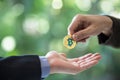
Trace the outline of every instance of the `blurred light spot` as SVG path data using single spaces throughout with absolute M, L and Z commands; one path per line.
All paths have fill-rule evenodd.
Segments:
M 51 11 L 50 9 L 51 13 L 53 16 L 58 15 L 61 13 L 61 10 L 57 10 L 51 9 Z
M 39 29 L 38 29 L 41 34 L 46 34 L 49 30 L 49 23 L 46 19 L 42 19 L 42 17 L 39 21 L 40 27 L 39 25 Z
M 15 17 L 16 16 L 17 16 L 21 15 L 24 11 L 24 5 L 20 4 L 16 4 L 16 5 L 12 7 L 12 11 Z
M 119 4 L 119 0 L 112 0 L 112 2 L 114 5 Z
M 101 4 L 101 8 L 103 12 L 108 13 L 112 11 L 113 9 L 113 3 L 110 1 L 102 1 Z
M 10 36 L 6 36 L 8 37 L 3 38 L 1 45 L 4 50 L 9 52 L 10 51 L 14 50 L 16 45 L 16 43 L 14 37 Z
M 75 0 L 75 2 L 78 8 L 83 11 L 88 11 L 91 7 L 91 0 Z
M 109 15 L 119 18 L 120 18 L 120 13 L 119 12 L 115 12 L 115 11 L 109 14 Z
M 11 8 L 10 9 L 5 15 L 3 18 L 3 20 L 2 20 L 6 25 L 13 26 L 13 25 L 16 21 L 16 18 L 21 15 L 24 11 L 24 6 L 21 4 L 17 4 L 15 5 Z
M 63 7 L 63 3 L 62 0 L 53 0 L 52 3 L 52 7 L 55 9 L 61 9 Z
M 23 28 L 26 33 L 30 35 L 36 35 L 38 32 L 39 34 L 38 29 L 39 25 L 39 21 L 37 19 L 33 18 L 29 18 L 25 20 L 23 24 Z
M 28 34 L 31 35 L 45 34 L 49 31 L 49 23 L 46 19 L 42 18 L 41 19 L 34 17 L 30 17 L 32 18 L 28 18 L 24 21 L 23 26 L 24 31 Z

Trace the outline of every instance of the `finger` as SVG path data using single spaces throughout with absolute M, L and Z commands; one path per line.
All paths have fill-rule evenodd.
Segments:
M 97 61 L 101 59 L 101 56 L 96 56 L 90 59 L 79 61 L 76 63 L 80 64 L 84 64 L 88 63 L 92 61 L 96 61 L 97 59 Z
M 93 61 L 88 61 L 90 62 L 86 61 L 85 61 L 81 63 L 77 63 L 80 64 L 81 66 L 85 66 L 89 64 L 90 63 L 95 61 L 95 62 L 99 60 L 95 60 Z
M 93 26 L 90 26 L 86 28 L 77 32 L 73 34 L 72 38 L 76 41 L 78 41 L 76 42 L 83 40 L 81 39 L 85 39 L 91 36 L 92 34 L 93 36 L 94 31 L 95 33 Z
M 55 55 L 58 53 L 55 51 L 51 51 L 47 53 L 46 56 Z
M 82 42 L 85 43 L 87 41 L 85 40 L 82 40 L 78 42 Z
M 78 62 L 79 60 L 79 58 L 75 58 L 71 59 L 67 59 L 71 62 Z
M 86 62 L 92 61 L 95 60 L 100 60 L 101 58 L 101 56 L 99 55 L 97 56 L 96 56 L 92 58 L 86 60 Z
M 82 26 L 81 26 L 83 23 L 83 18 L 82 17 L 84 16 L 80 16 L 79 14 L 77 15 L 73 18 L 71 23 L 70 24 L 68 28 L 68 34 L 72 35 L 81 29 L 82 29 Z
M 92 53 L 88 53 L 90 54 L 87 54 L 79 58 L 69 59 L 67 60 L 72 61 L 78 62 L 81 61 L 81 62 L 85 60 L 83 59 L 87 59 L 85 58 L 92 56 Z
M 85 59 L 93 55 L 94 54 L 90 53 L 88 54 L 83 56 L 78 59 L 80 60 L 76 63 L 80 63 L 85 62 Z
M 79 58 L 81 60 L 86 59 L 88 57 L 92 56 L 92 53 L 88 53 L 90 54 L 87 54 Z
M 58 51 L 52 51 L 48 52 L 48 54 L 58 53 L 56 52 Z
M 102 56 L 98 53 L 97 53 L 95 54 L 94 54 L 91 56 L 85 59 L 87 62 L 87 60 L 91 60 L 100 59 L 101 57 Z
M 80 64 L 81 71 L 83 71 L 97 64 L 98 62 L 98 60 L 94 60 L 96 61 L 92 61 L 88 63 L 84 64 Z
M 85 38 L 77 42 L 86 42 L 86 40 L 90 37 L 86 37 L 88 38 Z
M 76 63 L 80 63 L 79 64 L 81 63 L 88 62 L 95 60 L 97 60 L 101 59 L 101 57 L 97 52 L 97 54 L 93 54 L 89 55 L 89 54 L 79 58 L 80 60 Z
M 66 57 L 66 54 L 64 53 L 58 53 L 61 55 L 59 56 L 62 60 L 67 61 L 68 61 Z
M 64 53 L 59 54 L 64 57 L 66 57 L 66 54 Z

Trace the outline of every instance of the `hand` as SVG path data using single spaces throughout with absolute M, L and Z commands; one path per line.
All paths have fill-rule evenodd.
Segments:
M 100 33 L 104 33 L 105 35 L 109 35 L 111 31 L 112 24 L 112 20 L 108 17 L 107 16 L 93 15 L 81 15 L 79 14 L 75 16 L 72 21 L 68 28 L 68 34 L 71 34 L 74 40 L 78 42 L 83 41 L 84 41 L 91 36 L 95 35 L 99 35 Z
M 76 74 L 85 70 L 95 65 L 96 64 L 97 64 L 101 57 L 100 54 L 96 53 L 97 54 L 92 54 L 92 53 L 85 55 L 81 57 L 70 59 L 66 58 L 66 55 L 64 54 L 60 54 L 55 51 L 53 51 L 49 52 L 46 56 L 46 57 L 48 60 L 49 61 L 51 70 L 50 71 L 51 74 L 55 73 L 59 73 L 72 74 Z

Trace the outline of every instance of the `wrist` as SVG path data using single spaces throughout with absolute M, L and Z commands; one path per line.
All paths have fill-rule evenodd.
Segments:
M 56 52 L 50 52 L 44 57 L 46 57 L 50 65 L 50 74 L 56 73 L 55 72 L 55 68 L 57 67 L 55 67 L 57 63 L 57 60 L 55 56 L 56 56 Z
M 54 68 L 53 70 L 54 66 L 55 60 L 52 60 L 52 58 L 48 57 L 47 58 L 50 65 L 50 74 L 53 74 L 54 72 Z
M 112 26 L 113 22 L 108 16 L 104 16 L 103 20 L 104 18 L 105 20 L 105 24 L 104 22 L 105 26 L 106 24 L 105 29 L 101 32 L 107 36 L 111 35 L 112 31 Z

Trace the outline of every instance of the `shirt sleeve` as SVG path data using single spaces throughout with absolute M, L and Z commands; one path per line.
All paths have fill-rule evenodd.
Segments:
M 102 33 L 98 35 L 98 39 L 100 44 L 109 45 L 113 47 L 117 47 L 116 48 L 120 47 L 120 19 L 110 16 L 106 15 L 113 21 L 112 30 L 112 34 L 110 36 L 106 36 L 106 35 Z
M 47 58 L 44 56 L 39 56 L 39 57 L 41 64 L 41 72 L 42 72 L 41 76 L 42 78 L 46 78 L 50 73 L 50 65 Z

